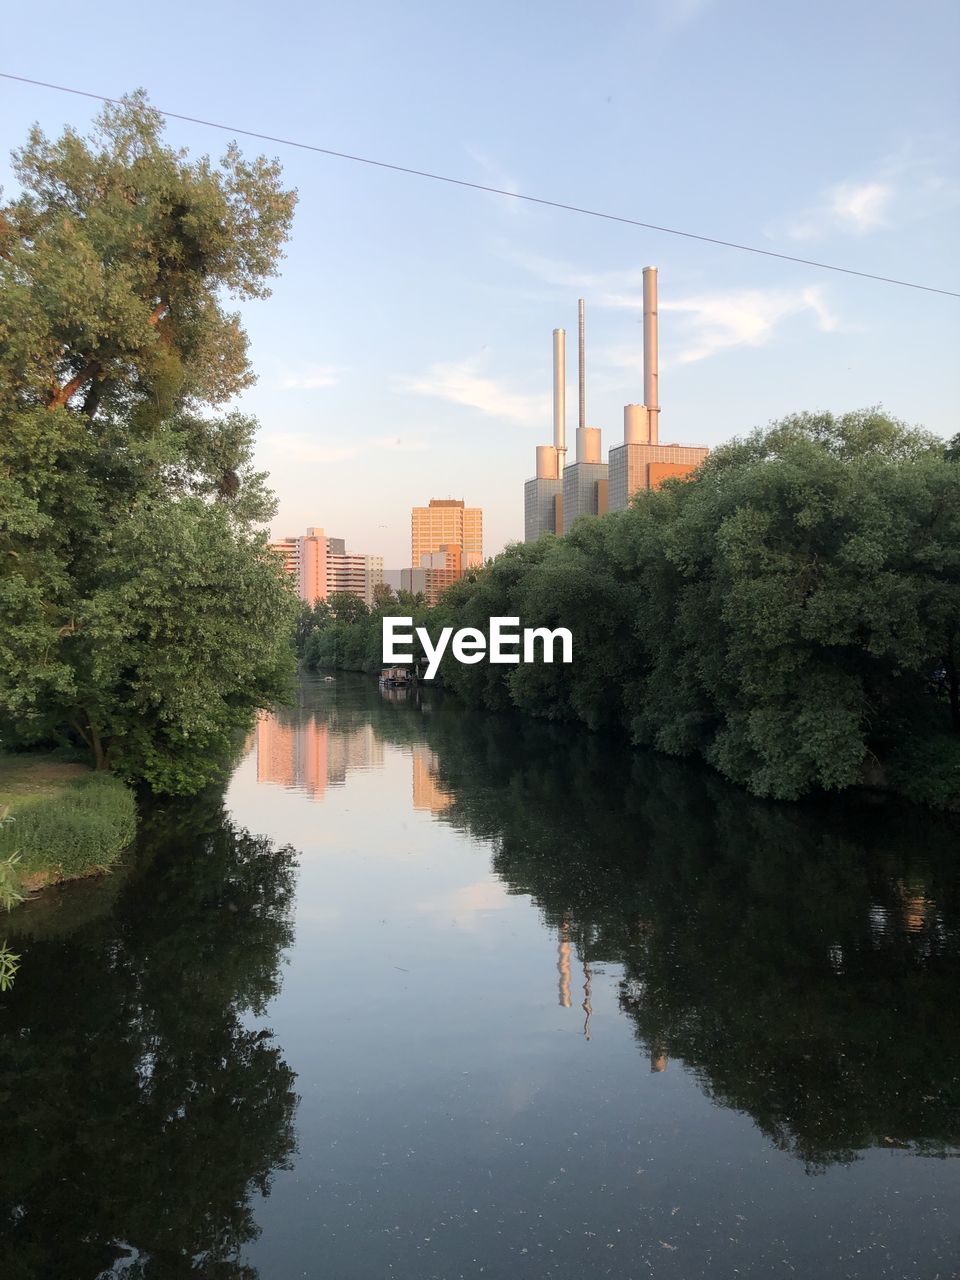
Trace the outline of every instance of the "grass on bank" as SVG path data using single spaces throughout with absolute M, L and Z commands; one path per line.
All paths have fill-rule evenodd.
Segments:
M 136 811 L 132 791 L 114 776 L 95 773 L 85 766 L 45 756 L 0 754 L 0 899 L 18 900 L 22 895 L 47 885 L 107 870 L 131 842 L 136 831 Z

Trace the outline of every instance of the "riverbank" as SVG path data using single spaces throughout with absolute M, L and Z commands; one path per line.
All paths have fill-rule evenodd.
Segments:
M 117 777 L 96 773 L 84 765 L 47 755 L 0 755 L 0 894 L 8 905 L 48 885 L 101 873 L 115 864 L 136 833 L 136 811 L 133 793 Z

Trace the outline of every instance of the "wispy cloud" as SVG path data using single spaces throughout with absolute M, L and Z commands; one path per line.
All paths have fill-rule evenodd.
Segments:
M 481 151 L 479 147 L 465 147 L 467 154 L 480 171 L 479 177 L 483 182 L 485 187 L 496 187 L 501 191 L 508 191 L 515 195 L 520 189 L 520 185 L 515 177 L 507 172 L 489 152 Z M 521 206 L 519 201 L 509 201 L 508 207 L 519 210 Z
M 897 190 L 890 181 L 841 182 L 828 189 L 820 202 L 783 223 L 780 228 L 781 233 L 794 240 L 812 240 L 820 238 L 831 231 L 857 235 L 862 235 L 888 225 L 892 206 Z
M 676 348 L 672 334 L 661 348 L 661 363 L 692 363 L 737 346 L 761 346 L 771 339 L 780 323 L 797 314 L 811 313 L 822 332 L 839 328 L 838 318 L 829 310 L 822 287 L 813 286 L 793 289 L 752 289 L 715 291 L 677 297 L 660 295 L 659 311 L 677 315 L 680 345 Z M 532 255 L 514 255 L 514 260 L 548 284 L 580 291 L 592 307 L 633 311 L 638 317 L 642 312 L 642 269 L 604 272 L 584 272 L 561 262 Z M 598 362 L 611 368 L 636 370 L 640 359 L 640 341 L 633 344 L 607 348 L 597 353 Z
M 954 166 L 945 160 L 942 147 L 905 143 L 899 150 L 876 163 L 871 170 L 827 187 L 811 205 L 770 224 L 765 231 L 772 239 L 785 237 L 800 241 L 813 241 L 835 233 L 862 236 L 884 228 L 904 225 L 948 210 L 960 203 L 960 183 L 944 174 Z
M 261 452 L 265 455 L 269 454 L 272 461 L 331 464 L 349 460 L 373 451 L 420 452 L 427 448 L 427 441 L 409 436 L 393 435 L 357 440 L 347 445 L 332 445 L 316 439 L 313 435 L 303 433 L 282 432 L 265 434 L 261 443 Z
M 689 364 L 739 346 L 759 347 L 769 342 L 780 325 L 790 318 L 807 313 L 813 315 L 818 329 L 825 332 L 836 330 L 840 324 L 825 302 L 822 289 L 814 286 L 795 290 L 743 290 L 725 291 L 660 301 L 660 311 L 682 316 L 680 346 L 673 356 L 677 364 Z
M 265 433 L 261 440 L 261 452 L 270 454 L 272 458 L 298 462 L 321 463 L 336 462 L 355 457 L 358 451 L 356 445 L 329 445 L 309 435 L 293 433 Z
M 339 380 L 339 371 L 334 366 L 326 365 L 310 365 L 300 371 L 284 373 L 279 379 L 277 385 L 280 390 L 317 390 L 335 385 Z
M 522 425 L 532 425 L 543 421 L 550 411 L 549 396 L 524 394 L 510 389 L 498 380 L 482 375 L 475 360 L 433 365 L 427 373 L 417 376 L 403 376 L 395 380 L 396 389 L 403 392 L 433 397 L 476 410 L 492 417 L 504 418 Z

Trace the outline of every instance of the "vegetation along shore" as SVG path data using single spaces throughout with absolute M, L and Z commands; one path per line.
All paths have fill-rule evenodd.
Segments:
M 470 705 L 496 710 L 514 706 L 537 717 L 626 734 L 631 743 L 677 756 L 698 756 L 756 795 L 785 800 L 862 785 L 883 787 L 939 808 L 960 806 L 960 436 L 951 445 L 873 409 L 842 415 L 802 413 L 716 450 L 692 477 L 637 496 L 630 510 L 578 522 L 569 536 L 514 546 L 447 590 L 433 609 L 414 597 L 382 595 L 371 612 L 356 598 L 335 597 L 302 616 L 298 644 L 306 667 L 372 671 L 380 666 L 382 613 L 409 614 L 433 636 L 445 625 L 487 628 L 490 616 L 518 616 L 524 626 L 570 627 L 576 639 L 573 665 L 464 666 L 446 657 L 439 671 L 439 682 Z

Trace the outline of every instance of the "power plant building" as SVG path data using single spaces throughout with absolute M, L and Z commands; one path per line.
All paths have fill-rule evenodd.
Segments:
M 644 404 L 630 404 L 624 407 L 624 443 L 609 449 L 609 510 L 626 510 L 633 495 L 639 491 L 656 489 L 666 479 L 683 477 L 695 469 L 706 457 L 709 451 L 706 447 L 659 443 L 658 335 L 658 297 L 656 268 L 648 267 L 643 270 L 643 360 Z
M 564 470 L 563 481 L 563 533 L 569 532 L 575 520 L 584 515 L 604 514 L 608 508 L 608 464 L 601 460 L 601 433 L 599 428 L 581 427 L 576 432 L 576 461 Z
M 709 453 L 707 447 L 659 442 L 658 331 L 657 269 L 649 266 L 643 270 L 643 373 L 644 403 L 624 406 L 624 442 L 610 449 L 608 463 L 602 460 L 600 429 L 586 426 L 585 378 L 584 303 L 579 299 L 579 425 L 576 432 L 575 462 L 565 467 L 565 377 L 564 330 L 554 330 L 554 444 L 537 446 L 536 476 L 524 484 L 524 537 L 527 542 L 537 541 L 544 533 L 566 534 L 581 515 L 597 515 L 626 509 L 635 492 L 656 489 L 667 478 L 681 478 L 696 469 Z

